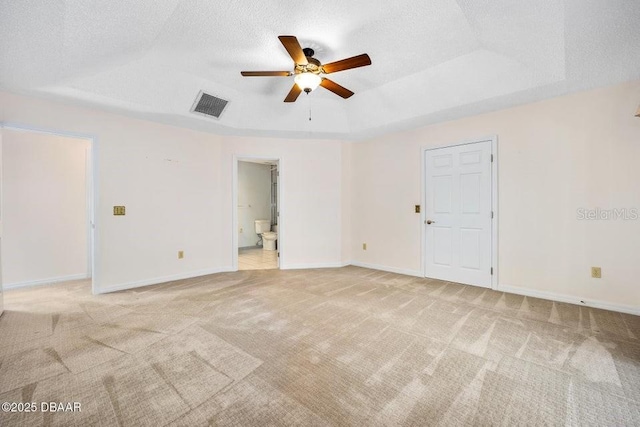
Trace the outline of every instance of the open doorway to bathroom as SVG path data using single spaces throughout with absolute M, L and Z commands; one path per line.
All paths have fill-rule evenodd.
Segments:
M 237 193 L 236 202 L 237 265 L 238 270 L 278 269 L 279 265 L 279 241 L 278 237 L 279 217 L 279 163 L 277 159 L 248 158 L 238 158 L 236 173 Z

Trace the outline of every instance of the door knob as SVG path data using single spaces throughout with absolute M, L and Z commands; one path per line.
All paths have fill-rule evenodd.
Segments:
M 428 221 L 427 219 L 426 224 L 431 225 L 429 224 L 435 223 L 435 221 L 429 220 Z

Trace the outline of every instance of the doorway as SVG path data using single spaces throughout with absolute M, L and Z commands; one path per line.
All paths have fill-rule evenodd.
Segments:
M 262 270 L 279 268 L 280 242 L 280 217 L 279 213 L 280 199 L 280 168 L 278 159 L 243 157 L 234 159 L 234 182 L 234 270 Z
M 3 151 L 2 162 L 3 176 L 2 183 L 3 209 L 2 216 L 4 231 L 1 242 L 2 249 L 2 274 L 3 288 L 7 289 L 76 280 L 93 279 L 94 240 L 93 229 L 93 138 L 6 124 L 1 126 Z
M 482 140 L 445 147 L 423 149 L 424 191 L 423 238 L 424 248 L 423 254 L 424 276 L 437 279 L 495 289 L 497 285 L 497 152 L 497 138 Z

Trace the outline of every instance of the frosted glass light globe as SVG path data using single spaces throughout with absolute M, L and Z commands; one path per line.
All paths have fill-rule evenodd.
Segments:
M 312 91 L 318 87 L 321 82 L 322 78 L 318 75 L 314 73 L 308 72 L 302 72 L 304 73 L 297 74 L 294 79 L 295 82 L 302 91 L 308 92 Z

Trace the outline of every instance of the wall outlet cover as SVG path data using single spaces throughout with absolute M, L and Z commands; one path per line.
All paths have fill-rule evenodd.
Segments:
M 591 270 L 591 274 L 592 278 L 601 278 L 602 276 L 601 268 L 599 267 L 592 267 Z

